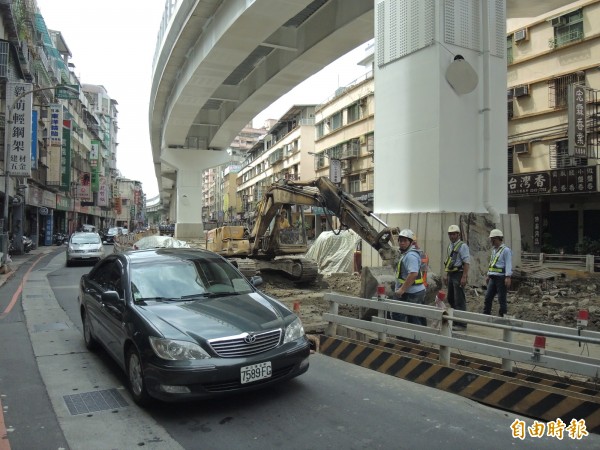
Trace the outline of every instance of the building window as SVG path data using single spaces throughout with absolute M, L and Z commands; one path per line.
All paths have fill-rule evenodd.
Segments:
M 569 86 L 576 83 L 579 84 L 585 84 L 585 72 L 579 72 L 577 73 L 569 74 L 548 81 L 549 85 L 549 107 L 555 109 L 567 107 Z
M 324 126 L 325 122 L 321 122 L 317 124 L 316 125 L 316 138 L 318 139 L 324 136 Z
M 579 8 L 579 10 L 551 19 L 551 23 L 554 28 L 554 38 L 550 40 L 549 44 L 551 48 L 557 48 L 575 41 L 582 40 L 584 36 L 583 29 L 583 10 Z
M 330 121 L 330 130 L 335 130 L 341 128 L 342 124 L 342 115 L 341 111 L 331 116 Z
M 513 153 L 514 147 L 510 146 L 512 147 L 508 147 L 508 153 L 507 157 L 508 163 L 508 173 L 509 175 L 513 173 L 514 173 L 513 161 L 514 159 L 514 151 Z
M 507 64 L 512 64 L 513 62 L 513 36 L 512 34 L 507 37 Z
M 348 177 L 348 185 L 349 191 L 351 194 L 359 192 L 361 192 L 361 188 L 360 175 L 353 175 Z
M 555 169 L 571 167 L 583 167 L 588 165 L 588 158 L 583 158 L 570 156 L 568 153 L 568 140 L 556 141 L 555 145 L 550 145 L 549 149 L 550 163 L 550 168 Z
M 358 103 L 354 103 L 347 108 L 347 123 L 351 123 L 360 119 L 360 108 Z
M 9 53 L 10 45 L 8 41 L 1 40 L 0 43 L 0 78 L 8 78 L 9 57 Z

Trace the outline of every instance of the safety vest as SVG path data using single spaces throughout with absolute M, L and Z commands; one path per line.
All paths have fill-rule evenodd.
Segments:
M 396 277 L 401 285 L 407 280 L 401 278 L 401 265 L 404 258 L 409 252 L 414 252 L 419 256 L 420 264 L 418 273 L 417 277 L 414 282 L 415 286 L 416 285 L 426 284 L 425 279 L 427 278 L 423 274 L 422 266 L 423 264 L 423 258 L 420 251 L 413 248 L 400 256 L 397 267 Z M 426 256 L 424 257 L 429 259 Z
M 493 252 L 490 258 L 490 262 L 488 270 L 489 272 L 493 272 L 501 274 L 505 273 L 505 267 L 499 268 L 496 266 L 500 256 L 504 250 L 506 245 L 502 244 L 498 249 L 495 254 Z
M 457 272 L 463 266 L 459 267 L 454 265 L 455 261 L 455 256 L 464 242 L 459 240 L 452 246 L 451 244 L 448 248 L 449 252 L 448 251 L 448 256 L 446 260 L 444 265 L 445 269 L 445 272 Z M 451 246 L 452 250 L 450 251 Z

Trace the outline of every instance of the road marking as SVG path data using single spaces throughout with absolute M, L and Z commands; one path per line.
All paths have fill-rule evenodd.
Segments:
M 11 450 L 10 444 L 8 438 L 7 430 L 6 429 L 4 420 L 2 404 L 1 399 L 0 401 L 0 450 Z
M 30 273 L 36 265 L 45 255 L 41 254 L 34 262 L 30 268 L 29 268 L 21 281 L 10 302 L 5 309 L 0 315 L 0 320 L 7 316 L 11 311 L 17 302 L 22 292 L 24 284 L 25 284 L 28 278 Z

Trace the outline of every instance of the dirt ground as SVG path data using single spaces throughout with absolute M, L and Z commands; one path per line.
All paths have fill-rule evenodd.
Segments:
M 570 327 L 575 327 L 579 310 L 584 309 L 589 311 L 588 330 L 600 331 L 600 274 L 580 274 L 576 277 L 560 274 L 555 280 L 538 283 L 529 283 L 516 281 L 508 296 L 508 312 L 518 319 Z M 307 333 L 322 332 L 326 325 L 322 318 L 322 314 L 328 311 L 329 306 L 324 299 L 324 294 L 331 292 L 360 297 L 361 278 L 357 274 L 334 274 L 327 276 L 320 276 L 315 284 L 307 286 L 298 286 L 283 277 L 272 274 L 263 274 L 264 284 L 259 288 L 264 292 L 277 298 L 293 310 L 295 302 L 299 308 L 299 313 Z M 482 313 L 483 309 L 483 302 L 485 291 L 483 287 L 468 286 L 467 291 L 467 307 L 469 311 Z M 354 308 L 340 308 L 340 314 L 358 318 L 358 310 Z M 495 299 L 492 313 L 497 313 L 498 303 Z

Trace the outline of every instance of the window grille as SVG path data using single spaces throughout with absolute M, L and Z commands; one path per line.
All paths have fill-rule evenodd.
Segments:
M 8 78 L 9 56 L 9 52 L 10 46 L 9 42 L 5 41 L 0 41 L 0 78 Z
M 554 27 L 554 38 L 549 41 L 549 46 L 552 48 L 557 48 L 578 40 L 582 40 L 584 36 L 583 29 L 583 10 L 581 9 L 564 15 L 557 18 L 553 19 L 552 23 Z
M 513 153 L 514 147 L 510 146 L 512 147 L 508 147 L 508 159 L 507 157 L 508 163 L 508 172 L 509 176 L 510 174 L 514 173 L 513 163 L 514 155 L 513 157 L 514 151 Z
M 550 145 L 549 148 L 550 168 L 555 169 L 571 167 L 584 167 L 588 165 L 588 158 L 574 157 L 568 155 L 568 140 L 556 141 L 555 145 Z
M 361 188 L 360 175 L 354 175 L 349 177 L 348 182 L 349 191 L 351 194 L 359 192 L 361 192 Z
M 331 116 L 331 123 L 330 128 L 332 131 L 342 127 L 342 116 L 341 112 L 339 112 Z
M 360 110 L 359 105 L 358 103 L 354 103 L 347 108 L 347 122 L 350 123 L 359 120 L 360 116 Z
M 548 81 L 549 85 L 549 107 L 556 109 L 567 107 L 568 92 L 569 86 L 575 83 L 585 84 L 585 73 L 581 72 L 581 73 L 568 74 L 564 76 L 558 77 Z
M 512 64 L 513 62 L 513 36 L 512 34 L 507 37 L 507 64 Z

